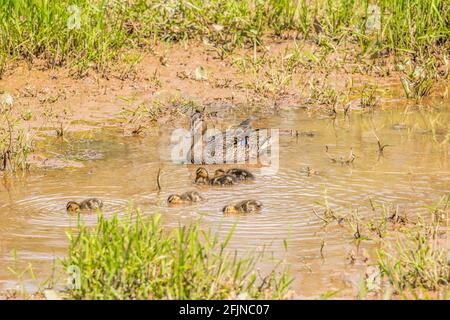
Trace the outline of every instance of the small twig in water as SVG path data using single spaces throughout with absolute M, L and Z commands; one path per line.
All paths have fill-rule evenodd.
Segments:
M 338 159 L 333 157 L 328 153 L 329 149 L 328 146 L 325 146 L 326 150 L 325 151 L 330 160 L 334 163 L 339 163 L 342 165 L 347 164 L 345 165 L 349 165 L 353 163 L 356 158 L 356 156 L 353 152 L 352 148 L 350 148 L 350 153 L 346 161 L 343 156 L 340 156 Z
M 375 130 L 373 130 L 373 133 L 377 141 L 378 147 L 378 153 L 379 155 L 383 155 L 384 149 L 386 147 L 391 146 L 386 144 L 384 145 L 382 144 L 379 138 L 375 132 Z
M 323 218 L 318 214 L 314 208 L 313 209 L 312 208 L 313 212 L 316 216 L 317 217 L 321 220 L 325 222 L 327 225 L 329 222 L 329 221 Z
M 320 254 L 322 258 L 324 258 L 323 251 L 325 245 L 325 241 L 323 238 L 321 241 Z
M 161 191 L 162 187 L 161 189 L 161 182 L 160 180 L 162 171 L 160 167 L 158 170 L 157 178 L 157 182 L 158 192 Z

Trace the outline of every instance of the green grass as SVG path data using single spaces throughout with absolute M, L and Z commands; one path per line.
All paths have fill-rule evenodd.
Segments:
M 361 274 L 356 298 L 361 299 L 369 298 L 398 299 L 448 299 L 450 292 L 450 251 L 446 245 L 448 234 L 450 195 L 446 195 L 433 205 L 422 207 L 423 212 L 417 213 L 406 211 L 402 212 L 397 205 L 369 201 L 373 214 L 372 218 L 359 216 L 357 210 L 352 209 L 345 214 L 339 211 L 332 211 L 329 206 L 326 197 L 324 203 L 316 203 L 323 207 L 325 211 L 321 215 L 314 211 L 315 215 L 327 225 L 334 221 L 346 230 L 348 239 L 352 240 L 356 247 L 356 252 L 367 249 L 374 253 L 372 258 L 369 254 L 361 261 L 365 266 L 365 272 Z M 327 298 L 328 294 L 336 294 L 332 291 L 327 291 L 320 298 Z M 355 262 L 356 256 L 351 252 L 351 265 Z
M 418 100 L 423 97 L 428 95 L 431 91 L 433 83 L 433 80 L 436 76 L 435 72 L 433 68 L 434 62 L 431 58 L 426 61 L 420 61 L 414 62 L 410 61 L 406 61 L 406 63 L 399 66 L 401 73 L 402 71 L 401 81 L 405 94 L 407 98 L 412 98 Z
M 14 98 L 8 93 L 0 94 L 0 172 L 4 171 L 13 172 L 17 170 L 24 170 L 29 168 L 28 157 L 33 148 L 33 137 L 24 129 L 19 127 L 20 117 L 16 116 L 13 111 L 14 105 Z
M 433 291 L 444 288 L 448 290 L 448 286 L 450 282 L 450 253 L 443 243 L 448 235 L 448 211 L 450 200 L 450 195 L 444 197 L 435 205 L 428 207 L 430 218 L 430 222 L 424 222 L 421 217 L 413 227 L 405 229 L 402 233 L 398 234 L 396 240 L 393 245 L 389 244 L 382 247 L 376 250 L 377 256 L 377 264 L 381 272 L 388 280 L 396 292 L 401 294 L 411 289 L 418 289 Z
M 438 247 L 432 239 L 423 231 L 429 231 L 429 229 L 423 228 L 424 229 L 411 231 L 404 239 L 398 239 L 394 246 L 388 249 L 381 249 L 377 250 L 377 259 L 380 270 L 387 278 L 397 292 L 401 292 L 407 289 L 421 288 L 429 290 L 436 290 L 443 286 L 448 285 L 450 280 L 450 268 L 447 262 L 448 250 Z
M 133 49 L 150 49 L 156 41 L 182 41 L 190 39 L 207 40 L 217 51 L 220 57 L 224 57 L 238 47 L 260 45 L 266 36 L 279 36 L 288 31 L 293 31 L 301 37 L 321 43 L 327 38 L 336 43 L 352 43 L 360 48 L 361 53 L 386 49 L 396 52 L 410 52 L 417 55 L 438 48 L 445 50 L 449 48 L 450 30 L 450 3 L 445 0 L 384 0 L 372 1 L 338 0 L 334 1 L 326 0 L 309 1 L 303 0 L 270 0 L 266 1 L 248 0 L 194 0 L 188 1 L 138 0 L 123 2 L 104 0 L 93 1 L 79 0 L 70 2 L 59 0 L 1 0 L 0 5 L 0 75 L 4 72 L 6 65 L 16 59 L 32 62 L 35 58 L 45 59 L 49 67 L 69 65 L 81 76 L 89 67 L 101 72 L 109 71 L 112 62 L 118 59 L 135 65 L 137 57 L 130 58 L 126 51 Z M 74 4 L 78 6 L 79 11 L 68 7 Z M 372 3 L 379 5 L 374 12 Z M 76 20 L 78 12 L 80 19 Z
M 265 276 L 257 274 L 255 266 L 263 257 L 259 254 L 241 258 L 226 248 L 232 235 L 231 232 L 226 240 L 220 241 L 208 232 L 201 231 L 197 225 L 179 227 L 169 231 L 164 229 L 160 220 L 160 214 L 145 218 L 135 211 L 129 217 L 120 219 L 116 216 L 109 220 L 99 215 L 97 227 L 91 228 L 81 225 L 77 234 L 69 234 L 70 245 L 67 258 L 63 261 L 64 267 L 76 266 L 80 271 L 80 287 L 69 290 L 69 297 L 77 299 L 225 299 L 240 296 L 254 299 L 263 298 L 283 298 L 291 281 L 288 275 L 283 271 L 278 274 L 274 269 Z

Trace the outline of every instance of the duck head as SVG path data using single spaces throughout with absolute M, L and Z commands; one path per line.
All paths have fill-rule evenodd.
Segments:
M 262 210 L 263 206 L 263 204 L 259 201 L 255 201 L 257 200 L 253 201 L 252 200 L 252 204 L 257 211 Z
M 237 209 L 234 205 L 229 205 L 225 206 L 222 210 L 224 214 L 235 214 L 239 212 Z
M 208 171 L 203 167 L 201 167 L 196 170 L 196 177 L 194 182 L 196 183 L 200 182 L 204 182 L 209 180 L 209 176 Z
M 179 204 L 183 203 L 183 201 L 179 195 L 177 195 L 173 194 L 168 197 L 167 202 L 170 204 Z
M 70 213 L 72 213 L 79 212 L 81 209 L 80 204 L 74 201 L 69 201 L 66 206 L 66 210 Z

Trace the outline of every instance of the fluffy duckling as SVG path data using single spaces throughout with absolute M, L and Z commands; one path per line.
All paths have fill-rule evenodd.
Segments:
M 227 171 L 226 174 L 232 175 L 238 180 L 252 180 L 254 179 L 254 175 L 252 173 L 245 169 L 237 168 L 232 168 Z
M 196 177 L 194 181 L 194 183 L 199 184 L 208 184 L 209 182 L 209 175 L 207 170 L 203 167 L 199 167 L 196 171 Z
M 204 200 L 204 198 L 196 191 L 189 191 L 180 195 L 174 194 L 170 195 L 167 200 L 168 203 L 173 205 L 178 204 L 188 203 L 197 202 Z
M 223 208 L 223 213 L 226 214 L 251 213 L 261 212 L 262 206 L 263 206 L 261 202 L 256 200 L 245 200 L 233 205 L 228 205 Z
M 213 177 L 213 178 L 209 180 L 209 184 L 215 186 L 222 186 L 233 185 L 237 183 L 237 179 L 232 175 L 226 174 L 221 174 L 223 175 Z
M 220 168 L 220 169 L 215 170 L 215 174 L 214 172 L 215 177 L 221 176 L 226 174 L 225 170 Z
M 226 171 L 222 169 L 218 169 L 214 172 L 216 177 L 221 176 L 226 174 L 229 175 L 233 176 L 239 181 L 248 180 L 252 180 L 254 179 L 254 175 L 250 172 L 248 170 L 237 168 L 233 168 Z
M 78 212 L 82 210 L 92 210 L 101 209 L 103 206 L 103 202 L 100 200 L 96 198 L 89 198 L 79 203 L 74 201 L 69 201 L 66 206 L 66 210 L 70 213 L 73 213 Z
M 235 184 L 237 181 L 235 177 L 231 175 L 227 174 L 222 170 L 221 169 L 217 170 L 216 170 L 214 178 L 210 178 L 208 172 L 204 167 L 201 167 L 196 170 L 196 177 L 194 181 L 194 183 L 199 184 L 208 184 L 216 186 L 220 186 L 231 185 Z

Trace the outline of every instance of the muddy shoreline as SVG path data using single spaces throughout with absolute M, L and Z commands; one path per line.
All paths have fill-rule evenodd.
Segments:
M 57 128 L 62 124 L 67 131 L 77 131 L 110 124 L 126 126 L 129 119 L 123 119 L 123 111 L 162 101 L 191 101 L 199 106 L 213 105 L 223 109 L 241 109 L 245 114 L 255 111 L 271 113 L 296 106 L 307 107 L 312 111 L 323 110 L 331 107 L 315 102 L 308 106 L 307 101 L 311 94 L 312 80 L 343 93 L 347 90 L 349 85 L 357 88 L 369 83 L 377 86 L 379 90 L 378 95 L 388 101 L 394 97 L 402 98 L 400 75 L 395 69 L 395 63 L 382 59 L 389 74 L 379 75 L 374 62 L 362 62 L 353 66 L 346 63 L 351 59 L 345 54 L 335 54 L 326 58 L 329 63 L 309 66 L 302 64 L 289 71 L 281 70 L 283 62 L 295 49 L 295 45 L 291 40 L 270 43 L 256 51 L 259 60 L 265 58 L 259 63 L 266 63 L 273 60 L 273 67 L 253 66 L 243 67 L 242 64 L 251 64 L 252 50 L 243 50 L 224 60 L 218 59 L 213 51 L 202 44 L 190 43 L 188 50 L 181 44 L 161 45 L 154 49 L 154 53 L 142 55 L 141 60 L 126 77 L 121 79 L 116 73 L 106 77 L 91 71 L 83 78 L 75 78 L 67 68 L 49 70 L 46 66 L 39 67 L 39 61 L 33 61 L 31 67 L 23 62 L 17 62 L 0 80 L 0 91 L 10 93 L 15 99 L 15 112 L 27 120 L 22 121 L 21 125 L 26 128 Z M 448 82 L 436 83 L 432 96 L 445 99 L 448 95 Z M 356 90 L 353 96 L 337 107 L 343 109 L 348 104 L 358 110 Z M 310 44 L 299 51 L 305 55 L 318 51 L 319 47 Z M 285 83 L 274 83 L 276 76 L 284 76 L 290 79 Z M 156 120 L 157 125 L 165 125 L 169 119 L 161 117 Z M 270 77 L 267 72 L 274 73 Z

